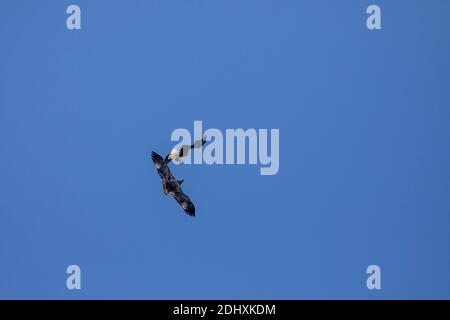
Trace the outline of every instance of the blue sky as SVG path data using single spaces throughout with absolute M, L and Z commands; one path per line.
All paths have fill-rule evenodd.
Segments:
M 83 299 L 103 298 L 126 299 L 336 299 L 450 298 L 450 260 L 448 252 L 450 237 L 450 58 L 448 1 L 236 1 L 177 0 L 173 1 L 2 1 L 0 19 L 0 298 Z M 174 145 L 169 136 L 175 128 L 193 129 L 193 120 L 202 120 L 204 128 L 280 128 L 280 172 L 273 176 L 259 176 L 259 165 L 190 165 L 171 167 L 175 176 L 185 179 L 184 189 L 198 208 L 195 220 L 185 215 L 172 198 L 162 196 L 160 181 L 149 159 L 152 149 L 164 155 Z M 366 27 L 366 7 L 373 2 L 382 8 L 382 30 L 370 32 Z M 74 263 L 82 269 L 82 290 L 67 291 L 65 268 Z M 382 267 L 382 290 L 367 290 L 365 268 L 373 263 Z M 66 29 L 66 7 L 72 3 L 82 7 L 82 30 Z

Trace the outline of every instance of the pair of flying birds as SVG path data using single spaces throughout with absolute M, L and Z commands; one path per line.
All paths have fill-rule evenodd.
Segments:
M 165 195 L 172 195 L 177 202 L 189 216 L 195 216 L 195 206 L 187 195 L 183 192 L 181 185 L 184 180 L 179 180 L 175 179 L 168 165 L 170 161 L 175 160 L 179 161 L 182 158 L 188 155 L 190 149 L 198 148 L 206 143 L 206 135 L 201 139 L 196 141 L 191 145 L 183 145 L 178 149 L 174 149 L 163 159 L 160 155 L 153 151 L 151 154 L 152 160 L 159 176 L 161 177 L 164 196 Z

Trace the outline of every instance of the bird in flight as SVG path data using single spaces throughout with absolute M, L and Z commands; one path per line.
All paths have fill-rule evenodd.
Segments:
M 198 148 L 202 146 L 206 143 L 207 136 L 206 135 L 201 139 L 197 140 L 191 145 L 183 145 L 178 149 L 172 149 L 172 151 L 166 156 L 165 161 L 169 162 L 174 159 L 178 161 L 179 161 L 183 160 L 180 158 L 186 157 L 188 154 L 190 149 Z
M 195 206 L 187 195 L 182 191 L 181 185 L 184 180 L 179 180 L 175 179 L 170 170 L 167 163 L 171 160 L 164 160 L 160 155 L 153 151 L 151 154 L 152 160 L 156 168 L 157 172 L 160 177 L 162 181 L 163 192 L 165 196 L 166 195 L 171 194 L 177 202 L 183 209 L 187 214 L 193 217 L 195 216 Z
M 181 184 L 182 184 L 184 180 L 179 180 L 175 179 L 167 164 L 171 161 L 163 159 L 160 155 L 153 151 L 152 152 L 152 159 L 159 176 L 160 176 L 163 188 L 163 192 L 166 196 L 170 194 L 178 203 L 189 216 L 195 217 L 195 207 L 191 200 L 183 191 L 181 188 Z
M 174 149 L 163 159 L 160 155 L 153 151 L 152 151 L 151 155 L 153 163 L 162 182 L 163 191 L 164 195 L 172 195 L 177 202 L 187 214 L 194 217 L 195 215 L 195 207 L 191 200 L 182 190 L 181 185 L 184 180 L 179 180 L 175 179 L 168 166 L 169 162 L 175 159 L 179 161 L 182 158 L 188 155 L 190 149 L 199 148 L 206 143 L 206 134 L 203 138 L 196 141 L 191 145 L 183 145 L 178 149 Z

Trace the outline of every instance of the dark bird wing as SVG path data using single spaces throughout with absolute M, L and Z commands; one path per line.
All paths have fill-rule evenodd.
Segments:
M 174 198 L 187 214 L 191 216 L 195 216 L 195 207 L 188 196 L 183 192 L 180 187 L 180 189 L 172 193 Z
M 156 152 L 152 152 L 151 157 L 159 176 L 161 177 L 163 187 L 163 191 L 165 195 L 169 194 L 173 195 L 174 198 L 187 214 L 191 216 L 195 216 L 195 208 L 189 197 L 183 192 L 181 188 L 181 184 L 184 180 L 176 180 L 173 176 L 168 166 L 166 161 L 158 154 Z
M 167 181 L 174 180 L 175 180 L 166 162 L 160 155 L 155 152 L 152 151 L 151 155 L 152 159 L 152 160 L 159 175 L 162 179 Z
M 161 179 L 163 190 L 164 195 L 168 195 L 169 191 L 169 187 L 174 179 L 174 178 L 166 162 L 161 156 L 154 152 L 152 152 L 151 157 L 156 169 L 157 169 L 157 172 Z
M 156 152 L 152 151 L 151 156 L 152 160 L 154 164 L 157 169 L 160 169 L 161 165 L 164 163 L 164 159 L 158 154 Z

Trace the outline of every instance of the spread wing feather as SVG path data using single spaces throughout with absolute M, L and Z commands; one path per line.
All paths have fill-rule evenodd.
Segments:
M 170 170 L 165 161 L 160 155 L 155 152 L 152 152 L 151 157 L 159 175 L 163 181 L 167 181 L 175 180 Z
M 174 192 L 173 195 L 174 198 L 187 214 L 191 216 L 195 216 L 195 207 L 188 196 L 187 196 L 181 189 Z
M 159 155 L 155 152 L 152 152 L 151 157 L 159 176 L 161 177 L 163 188 L 164 195 L 171 194 L 177 202 L 183 209 L 187 214 L 191 216 L 195 216 L 195 208 L 189 197 L 183 192 L 181 188 L 181 184 L 184 180 L 176 180 L 173 176 L 167 164 L 168 161 L 165 160 Z

